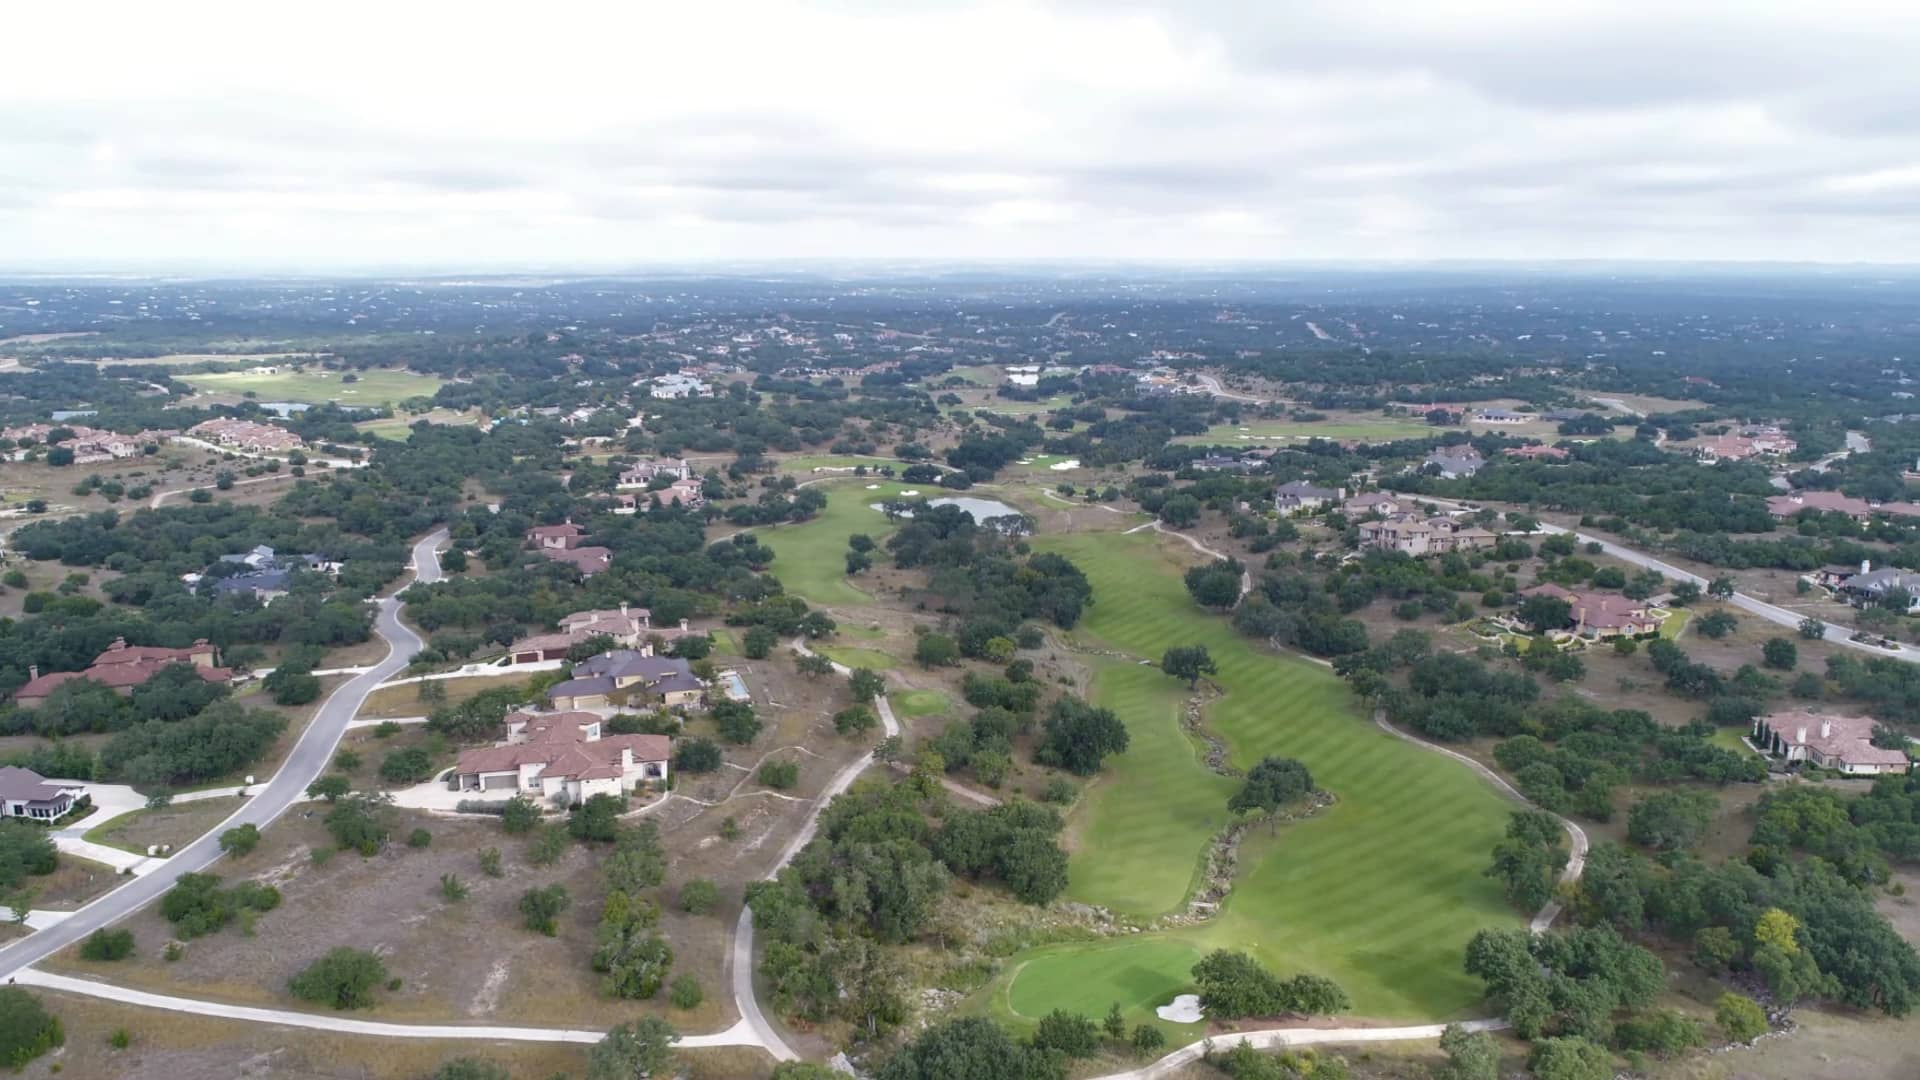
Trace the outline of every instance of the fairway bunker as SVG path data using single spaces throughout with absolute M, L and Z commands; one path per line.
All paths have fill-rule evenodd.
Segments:
M 1174 997 L 1170 1003 L 1156 1008 L 1156 1015 L 1163 1020 L 1179 1024 L 1197 1023 L 1204 1019 L 1198 994 L 1181 994 Z

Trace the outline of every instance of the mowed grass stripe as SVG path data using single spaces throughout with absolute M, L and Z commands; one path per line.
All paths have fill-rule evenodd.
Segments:
M 1339 802 L 1314 820 L 1254 830 L 1241 846 L 1239 879 L 1217 919 L 1195 927 L 1022 956 L 1006 1000 L 1030 1000 L 1027 979 L 1059 996 L 1054 1005 L 1097 1015 L 1118 995 L 1130 1021 L 1152 1021 L 1157 1000 L 1131 999 L 1101 979 L 1108 970 L 1132 970 L 1129 987 L 1162 987 L 1187 977 L 1184 971 L 1141 972 L 1185 954 L 1158 947 L 1162 941 L 1247 949 L 1281 972 L 1307 970 L 1329 975 L 1347 988 L 1360 1015 L 1393 1020 L 1442 1020 L 1464 1015 L 1477 1006 L 1481 990 L 1461 969 L 1465 942 L 1480 928 L 1516 920 L 1482 870 L 1511 807 L 1464 766 L 1390 737 L 1371 724 L 1342 682 L 1321 665 L 1264 650 L 1235 634 L 1225 619 L 1198 609 L 1185 594 L 1177 565 L 1150 535 L 1043 538 L 1041 545 L 1071 557 L 1093 579 L 1097 599 L 1082 627 L 1086 634 L 1141 657 L 1156 658 L 1169 646 L 1205 644 L 1220 668 L 1214 679 L 1227 693 L 1209 708 L 1206 724 L 1229 744 L 1231 762 L 1245 769 L 1267 754 L 1299 757 Z M 1202 780 L 1193 771 L 1132 760 L 1147 751 L 1162 757 L 1166 739 L 1179 736 L 1178 715 L 1149 705 L 1133 682 L 1156 677 L 1179 692 L 1179 685 L 1149 668 L 1115 666 L 1135 673 L 1131 680 L 1096 679 L 1093 696 L 1125 718 L 1135 741 L 1075 814 L 1075 834 L 1100 840 L 1077 848 L 1072 873 L 1074 898 L 1132 911 L 1115 901 L 1169 893 L 1187 879 L 1210 834 L 1199 819 L 1167 814 L 1160 828 L 1139 827 L 1157 806 L 1190 805 Z M 1149 889 L 1136 876 L 1155 878 Z

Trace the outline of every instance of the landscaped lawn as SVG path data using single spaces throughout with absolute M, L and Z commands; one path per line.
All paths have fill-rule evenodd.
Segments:
M 936 690 L 907 690 L 890 693 L 887 698 L 896 713 L 910 717 L 937 715 L 947 711 L 951 703 L 946 695 Z
M 849 668 L 865 668 L 876 671 L 884 671 L 902 666 L 901 661 L 889 653 L 852 646 L 819 645 L 814 650 Z
M 354 425 L 357 429 L 383 439 L 404 442 L 412 435 L 412 425 L 421 420 L 440 425 L 464 426 L 476 423 L 478 419 L 471 413 L 447 409 L 435 409 L 420 415 L 404 414 L 360 422 Z
M 342 372 L 315 370 L 297 372 L 283 371 L 273 375 L 256 375 L 241 371 L 191 374 L 177 377 L 203 391 L 227 394 L 243 394 L 251 390 L 259 401 L 336 402 L 343 404 L 390 405 L 415 396 L 432 396 L 443 383 L 440 379 L 399 370 L 373 370 L 357 372 L 357 381 L 344 382 Z
M 994 988 L 989 1007 L 1003 1012 L 1052 991 L 1053 1005 L 1098 1016 L 1117 996 L 1130 1022 L 1154 1022 L 1152 1009 L 1187 984 L 1193 951 L 1225 947 L 1247 949 L 1279 972 L 1312 971 L 1336 979 L 1354 999 L 1356 1015 L 1391 1020 L 1443 1020 L 1478 1011 L 1482 988 L 1462 971 L 1463 946 L 1478 928 L 1518 922 L 1483 869 L 1513 807 L 1464 766 L 1394 738 L 1371 724 L 1342 682 L 1321 666 L 1257 647 L 1186 597 L 1174 562 L 1150 535 L 1085 534 L 1041 539 L 1038 546 L 1068 555 L 1090 576 L 1097 596 L 1080 633 L 1140 656 L 1156 657 L 1172 645 L 1204 644 L 1220 667 L 1215 680 L 1227 693 L 1207 710 L 1207 726 L 1230 744 L 1232 764 L 1245 769 L 1267 754 L 1300 757 L 1339 802 L 1312 821 L 1255 830 L 1243 842 L 1236 885 L 1217 918 L 1198 926 L 1016 956 Z M 1095 681 L 1095 700 L 1120 712 L 1134 739 L 1073 814 L 1077 850 L 1070 870 L 1072 898 L 1142 914 L 1178 906 L 1234 784 L 1203 772 L 1177 725 L 1182 686 L 1148 668 L 1110 662 Z
M 868 596 L 850 583 L 844 571 L 848 537 L 863 532 L 880 541 L 894 526 L 873 505 L 915 490 L 933 497 L 947 492 L 931 485 L 910 485 L 893 482 L 867 482 L 854 477 L 817 486 L 828 498 L 827 508 L 807 522 L 757 530 L 761 542 L 774 550 L 776 557 L 770 570 L 788 591 L 822 606 L 853 606 L 867 602 Z
M 1658 632 L 1661 638 L 1670 641 L 1677 639 L 1691 620 L 1692 615 L 1691 611 L 1681 608 L 1674 608 L 1669 610 Z
M 844 469 L 849 470 L 865 464 L 870 471 L 879 466 L 889 466 L 898 471 L 912 463 L 893 458 L 871 455 L 827 455 L 804 455 L 780 459 L 778 463 L 779 471 L 787 473 L 811 473 L 816 469 Z
M 1386 442 L 1401 439 L 1423 438 L 1444 432 L 1424 422 L 1383 417 L 1379 419 L 1311 422 L 1284 420 L 1254 420 L 1241 424 L 1219 424 L 1209 429 L 1205 436 L 1208 441 L 1229 444 L 1237 441 L 1266 442 L 1318 438 Z

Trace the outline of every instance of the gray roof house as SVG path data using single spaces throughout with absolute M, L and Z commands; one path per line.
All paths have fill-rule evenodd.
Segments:
M 669 706 L 696 704 L 704 693 L 705 684 L 692 674 L 688 662 L 682 658 L 653 656 L 629 649 L 618 649 L 599 654 L 574 665 L 571 678 L 548 688 L 548 699 L 556 708 L 573 709 L 602 707 L 610 703 L 610 695 L 637 691 L 660 697 Z
M 214 584 L 214 591 L 217 597 L 238 596 L 252 596 L 263 604 L 287 593 L 290 574 L 287 570 L 270 569 L 218 579 Z
M 1452 446 L 1440 448 L 1429 454 L 1423 462 L 1423 466 L 1438 466 L 1441 478 L 1452 479 L 1474 476 L 1485 464 L 1485 458 L 1471 446 Z
M 81 785 L 47 780 L 31 770 L 13 766 L 0 767 L 0 816 L 25 818 L 49 822 L 64 816 L 84 789 Z
M 1920 573 L 1884 567 L 1855 574 L 1838 587 L 1843 591 L 1863 601 L 1876 601 L 1896 590 L 1904 590 L 1908 597 L 1908 612 L 1920 610 Z
M 1304 480 L 1296 480 L 1278 486 L 1274 493 L 1276 509 L 1282 513 L 1308 512 L 1338 501 L 1344 493 L 1342 489 L 1320 487 Z

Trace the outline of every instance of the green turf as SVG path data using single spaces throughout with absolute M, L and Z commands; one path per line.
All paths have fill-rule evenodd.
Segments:
M 1039 546 L 1066 554 L 1091 577 L 1097 597 L 1081 633 L 1137 655 L 1156 657 L 1171 645 L 1205 644 L 1220 667 L 1216 680 L 1228 693 L 1208 709 L 1207 724 L 1230 744 L 1232 763 L 1245 769 L 1267 753 L 1299 757 L 1339 803 L 1312 821 L 1255 830 L 1241 846 L 1237 884 L 1217 918 L 1197 926 L 1013 958 L 990 1008 L 1029 999 L 1021 983 L 1080 990 L 1054 1004 L 1098 1015 L 1117 995 L 1130 1022 L 1150 1020 L 1167 987 L 1186 982 L 1164 943 L 1247 949 L 1279 972 L 1312 971 L 1332 977 L 1350 992 L 1357 1015 L 1392 1020 L 1439 1020 L 1478 1009 L 1482 988 L 1461 971 L 1463 947 L 1477 929 L 1517 921 L 1483 870 L 1512 806 L 1459 763 L 1391 737 L 1370 724 L 1342 683 L 1323 667 L 1256 647 L 1186 598 L 1174 563 L 1149 535 L 1086 534 L 1042 540 Z M 1205 842 L 1204 824 L 1129 830 L 1117 822 L 1125 814 L 1151 822 L 1155 809 L 1200 804 L 1190 789 L 1206 783 L 1221 793 L 1231 786 L 1178 766 L 1177 685 L 1113 667 L 1095 684 L 1096 700 L 1120 710 L 1136 740 L 1075 810 L 1073 828 L 1098 842 L 1077 844 L 1070 885 L 1075 899 L 1138 909 L 1181 896 L 1171 883 L 1190 879 Z M 1155 986 L 1159 997 L 1119 996 L 1120 986 L 1101 981 L 1112 969 L 1131 972 L 1125 987 Z
M 885 652 L 851 646 L 836 646 L 816 645 L 814 650 L 849 668 L 865 668 L 877 671 L 889 670 L 903 666 L 899 659 Z
M 1692 612 L 1686 609 L 1674 608 L 1669 610 L 1659 629 L 1658 633 L 1660 638 L 1670 641 L 1677 639 L 1689 623 L 1692 617 Z
M 899 714 L 911 717 L 936 715 L 946 712 L 950 706 L 950 701 L 946 695 L 936 690 L 907 690 L 892 693 L 888 695 L 891 706 Z
M 192 374 L 177 377 L 202 391 L 226 394 L 243 394 L 250 391 L 261 401 L 338 402 L 342 404 L 389 405 L 417 396 L 432 396 L 443 383 L 439 378 L 392 370 L 374 370 L 359 372 L 356 382 L 343 382 L 343 373 L 317 370 L 294 372 L 282 369 L 277 375 L 256 375 L 241 371 Z
M 1095 1017 L 1103 1015 L 1113 1001 L 1166 1001 L 1189 988 L 1188 970 L 1205 954 L 1196 944 L 1158 936 L 1127 949 L 1111 949 L 1106 942 L 1069 944 L 1037 950 L 1022 962 L 1027 966 L 1009 986 L 1002 1005 L 1015 1017 L 1034 1022 L 1057 1007 Z M 1201 1025 L 1165 1025 L 1168 1031 L 1197 1030 Z
M 1147 919 L 1180 907 L 1190 889 L 1209 839 L 1229 822 L 1226 804 L 1236 785 L 1203 766 L 1201 750 L 1180 726 L 1180 712 L 1186 693 L 1184 683 L 1163 674 L 1158 668 L 1119 661 L 1097 661 L 1093 689 L 1095 700 L 1119 713 L 1129 723 L 1129 752 L 1113 759 L 1101 781 L 1090 788 L 1074 818 L 1074 848 L 1082 854 L 1071 861 L 1068 897 Z
M 1439 429 L 1418 421 L 1383 418 L 1376 420 L 1305 422 L 1285 420 L 1254 420 L 1241 424 L 1220 424 L 1210 428 L 1204 437 L 1207 441 L 1230 444 L 1241 441 L 1257 444 L 1294 438 L 1350 439 L 1385 442 L 1401 439 L 1423 438 L 1439 433 Z
M 862 465 L 867 466 L 870 471 L 879 466 L 889 466 L 897 470 L 905 468 L 911 463 L 893 458 L 870 455 L 804 455 L 779 459 L 778 464 L 780 471 L 788 473 L 810 473 L 820 468 L 849 469 Z
M 453 410 L 436 409 L 422 415 L 404 414 L 360 422 L 353 425 L 359 430 L 383 439 L 401 442 L 406 441 L 412 433 L 412 425 L 421 420 L 439 425 L 464 426 L 474 424 L 477 420 L 472 414 Z
M 930 495 L 944 494 L 939 487 L 883 482 L 870 491 L 867 482 L 853 477 L 817 485 L 828 498 L 827 508 L 807 522 L 758 531 L 761 541 L 776 552 L 771 571 L 788 591 L 823 606 L 853 606 L 867 602 L 870 598 L 851 583 L 844 572 L 848 538 L 855 533 L 866 533 L 878 541 L 893 528 L 886 516 L 871 506 L 910 490 Z

